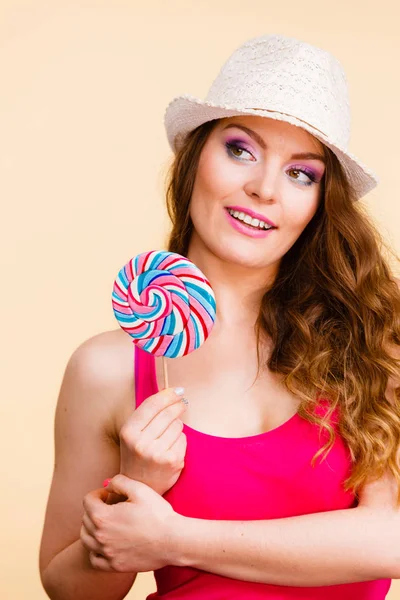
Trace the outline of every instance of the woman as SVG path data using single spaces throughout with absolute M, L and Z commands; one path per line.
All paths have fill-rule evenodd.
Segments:
M 155 598 L 296 598 L 341 599 L 384 598 L 400 567 L 397 548 L 400 531 L 399 486 L 399 399 L 400 291 L 379 247 L 382 242 L 357 201 L 377 184 L 376 177 L 348 152 L 349 117 L 346 81 L 339 63 L 327 52 L 285 36 L 262 36 L 246 42 L 227 60 L 204 102 L 188 97 L 175 99 L 166 111 L 167 136 L 176 153 L 167 194 L 169 212 L 173 223 L 167 249 L 189 257 L 211 281 L 217 300 L 217 321 L 206 343 L 190 355 L 167 361 L 171 387 L 160 392 L 160 360 L 134 347 L 135 376 L 132 374 L 132 341 L 121 331 L 106 332 L 83 343 L 70 358 L 62 384 L 56 414 L 56 461 L 42 538 L 40 567 L 43 584 L 50 598 L 124 598 L 139 572 L 154 570 L 158 586 Z M 99 488 L 102 479 L 117 473 L 106 489 Z M 182 386 L 190 404 L 180 401 L 183 390 Z

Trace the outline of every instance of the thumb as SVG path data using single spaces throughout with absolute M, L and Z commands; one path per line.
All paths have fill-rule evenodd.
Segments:
M 148 487 L 142 483 L 138 481 L 132 479 L 122 474 L 118 474 L 111 479 L 106 487 L 106 491 L 125 496 L 131 501 L 133 501 L 140 496 L 143 487 Z

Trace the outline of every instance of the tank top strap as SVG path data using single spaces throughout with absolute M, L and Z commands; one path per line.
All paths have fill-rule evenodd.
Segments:
M 135 383 L 135 407 L 138 408 L 143 401 L 150 396 L 158 392 L 155 364 L 155 357 L 151 354 L 134 344 L 134 361 Z

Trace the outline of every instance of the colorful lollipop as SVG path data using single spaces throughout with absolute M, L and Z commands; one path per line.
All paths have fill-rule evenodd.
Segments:
M 112 304 L 115 316 L 121 328 L 129 334 L 140 348 L 154 355 L 173 358 L 185 355 L 197 349 L 207 338 L 214 324 L 216 311 L 215 297 L 209 281 L 195 264 L 179 254 L 166 251 L 148 251 L 140 254 L 130 260 L 119 272 L 114 284 L 112 299 Z

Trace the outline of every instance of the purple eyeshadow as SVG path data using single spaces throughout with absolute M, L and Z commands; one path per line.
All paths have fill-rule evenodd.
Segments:
M 252 148 L 242 139 L 235 137 L 231 137 L 233 138 L 227 138 L 225 143 L 229 144 L 236 145 L 243 147 L 244 149 L 250 151 L 248 152 L 253 152 Z
M 304 173 L 310 177 L 313 181 L 319 182 L 323 175 L 320 171 L 312 169 L 311 168 L 304 165 L 296 165 L 289 167 L 293 169 L 298 169 L 304 171 Z
M 323 171 L 317 170 L 304 165 L 295 164 L 289 168 L 303 171 L 313 182 L 318 182 L 322 179 L 323 175 Z M 225 142 L 226 145 L 238 146 L 249 152 L 254 155 L 254 151 L 251 146 L 248 145 L 246 141 L 242 139 L 235 136 L 227 138 Z

